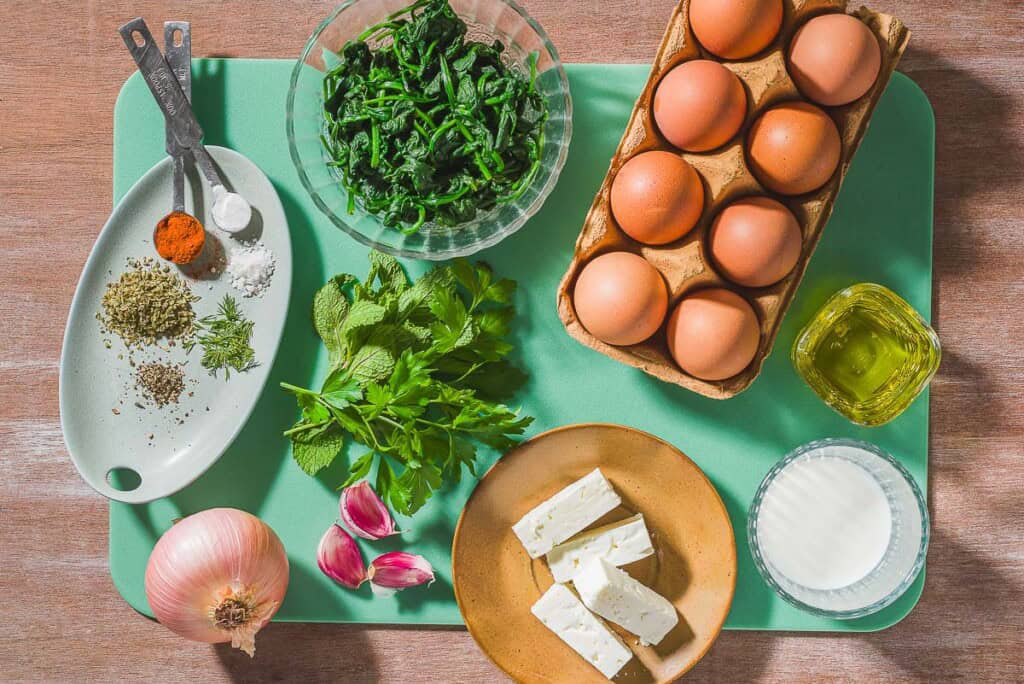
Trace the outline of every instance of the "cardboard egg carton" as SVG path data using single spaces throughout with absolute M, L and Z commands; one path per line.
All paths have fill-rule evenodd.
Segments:
M 558 312 L 570 336 L 618 361 L 638 368 L 660 379 L 716 399 L 730 398 L 746 389 L 759 374 L 829 216 L 847 169 L 866 131 L 870 117 L 909 41 L 909 31 L 897 18 L 862 8 L 852 13 L 875 33 L 881 48 L 881 69 L 875 85 L 860 99 L 841 107 L 821 107 L 836 122 L 843 146 L 838 170 L 825 186 L 805 195 L 783 196 L 765 190 L 748 168 L 744 151 L 747 132 L 752 122 L 768 108 L 786 101 L 808 100 L 802 96 L 787 73 L 786 51 L 794 31 L 815 15 L 846 11 L 846 0 L 784 0 L 784 20 L 778 36 L 766 50 L 746 60 L 732 61 L 721 59 L 701 48 L 690 30 L 688 16 L 689 0 L 682 0 L 673 13 L 645 85 L 578 237 L 573 258 L 558 290 Z M 705 381 L 686 374 L 673 362 L 665 340 L 665 325 L 645 343 L 624 347 L 610 346 L 591 335 L 577 319 L 571 295 L 581 267 L 596 256 L 610 251 L 628 251 L 642 255 L 662 273 L 669 288 L 669 313 L 684 295 L 705 287 L 722 286 L 743 295 L 752 305 L 760 322 L 761 342 L 753 363 L 738 375 L 722 381 Z M 631 239 L 616 224 L 610 210 L 610 187 L 617 172 L 630 157 L 650 150 L 666 150 L 679 154 L 696 168 L 705 185 L 705 207 L 697 226 L 679 241 L 659 246 L 645 245 Z M 720 62 L 739 77 L 748 95 L 748 110 L 740 133 L 724 146 L 706 153 L 681 152 L 666 141 L 655 128 L 651 107 L 654 91 L 662 76 L 680 63 L 694 59 L 710 59 Z M 765 195 L 779 200 L 795 214 L 803 232 L 803 250 L 799 263 L 785 279 L 766 288 L 744 288 L 720 276 L 706 254 L 705 239 L 712 220 L 728 203 L 748 195 Z

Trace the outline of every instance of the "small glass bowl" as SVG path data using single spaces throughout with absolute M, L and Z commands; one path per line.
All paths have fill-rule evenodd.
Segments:
M 525 75 L 530 74 L 527 59 L 531 52 L 539 52 L 536 85 L 546 99 L 550 115 L 544 127 L 543 163 L 528 189 L 516 201 L 501 205 L 466 223 L 453 227 L 426 223 L 418 232 L 407 236 L 397 229 L 385 227 L 379 219 L 358 207 L 349 215 L 347 193 L 335 171 L 326 164 L 331 160 L 321 144 L 323 96 L 323 73 L 337 63 L 337 56 L 346 42 L 387 17 L 411 4 L 411 0 L 345 0 L 314 30 L 293 70 L 287 98 L 286 125 L 290 153 L 302 183 L 317 207 L 337 226 L 366 246 L 398 256 L 423 259 L 441 260 L 470 254 L 497 243 L 518 230 L 538 211 L 554 187 L 567 157 L 572 130 L 572 107 L 568 80 L 557 51 L 540 25 L 512 0 L 449 0 L 453 10 L 468 24 L 467 39 L 488 42 L 499 39 L 505 46 L 504 58 L 509 66 Z
M 941 361 L 941 346 L 936 333 L 911 305 L 889 289 L 872 283 L 861 283 L 849 287 L 833 295 L 798 335 L 792 349 L 792 361 L 800 376 L 826 404 L 852 422 L 866 426 L 879 426 L 896 418 L 922 393 L 936 373 Z
M 856 440 L 835 438 L 813 441 L 790 452 L 770 469 L 756 492 L 748 513 L 748 543 L 756 567 L 764 580 L 780 597 L 800 609 L 819 616 L 837 619 L 852 619 L 870 615 L 892 604 L 910 587 L 924 566 L 929 540 L 929 519 L 924 496 L 909 471 L 891 456 L 872 444 Z M 765 508 L 765 496 L 775 482 L 795 465 L 822 458 L 841 458 L 859 468 L 880 486 L 888 503 L 891 516 L 891 530 L 888 542 L 880 561 L 863 577 L 845 586 L 828 589 L 809 587 L 790 578 L 771 562 L 761 537 L 762 514 Z

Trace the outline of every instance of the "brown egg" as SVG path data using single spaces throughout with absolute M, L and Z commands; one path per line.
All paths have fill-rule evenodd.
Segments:
M 790 102 L 769 109 L 754 122 L 748 134 L 747 152 L 752 172 L 769 190 L 787 195 L 803 194 L 819 188 L 831 178 L 839 163 L 841 151 L 840 136 L 835 124 L 825 112 L 816 106 L 802 102 Z
M 698 291 L 683 298 L 670 316 L 667 329 L 667 339 L 670 352 L 682 370 L 700 379 L 712 381 L 722 380 L 737 375 L 752 361 L 758 350 L 760 336 L 758 319 L 749 303 L 740 296 L 728 290 L 716 288 Z
M 783 0 L 691 0 L 689 11 L 690 25 L 698 41 L 710 52 L 725 59 L 742 59 L 752 56 L 767 47 L 779 32 L 783 16 Z
M 627 161 L 614 178 L 611 189 L 611 210 L 618 225 L 632 238 L 645 244 L 664 244 L 681 238 L 694 227 L 703 210 L 704 192 L 700 178 L 692 166 L 678 155 L 664 151 L 652 151 L 640 154 Z
M 597 338 L 611 345 L 632 345 L 643 341 L 655 333 L 663 322 L 667 311 L 667 289 L 661 274 L 642 257 L 628 252 L 612 252 L 597 257 L 584 266 L 574 287 L 574 304 L 577 316 L 584 327 Z
M 874 33 L 862 22 L 852 16 L 844 14 L 827 14 L 811 19 L 797 31 L 790 44 L 788 59 L 789 72 L 800 91 L 808 98 L 822 105 L 835 106 L 846 104 L 859 98 L 869 90 L 877 79 L 881 64 L 880 48 Z
M 746 94 L 737 76 L 719 63 L 708 60 L 693 60 L 679 65 L 662 78 L 656 90 L 653 102 L 653 115 L 659 130 L 672 145 L 685 150 L 698 152 L 710 150 L 723 145 L 740 130 L 746 110 Z
M 738 284 L 749 287 L 764 287 L 780 281 L 795 267 L 802 250 L 802 236 L 799 224 L 790 210 L 775 199 L 764 197 L 749 197 L 730 203 L 715 219 L 708 238 L 709 251 L 723 276 Z

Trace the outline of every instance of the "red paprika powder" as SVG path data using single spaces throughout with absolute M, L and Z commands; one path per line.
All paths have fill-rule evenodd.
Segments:
M 182 212 L 172 212 L 158 222 L 154 234 L 154 244 L 159 255 L 163 258 L 178 264 L 187 264 L 194 260 L 202 251 L 205 241 L 205 231 L 202 224 L 194 217 Z

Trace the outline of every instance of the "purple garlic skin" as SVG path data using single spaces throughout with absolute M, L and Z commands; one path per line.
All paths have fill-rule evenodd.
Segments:
M 339 505 L 341 518 L 353 534 L 368 540 L 377 540 L 397 533 L 394 520 L 384 503 L 366 481 L 362 481 L 357 484 L 344 489 L 341 495 Z
M 431 564 L 423 556 L 398 551 L 383 554 L 372 561 L 367 572 L 367 577 L 375 587 L 398 590 L 433 582 L 435 578 Z
M 368 579 L 367 570 L 361 552 L 353 538 L 339 525 L 335 522 L 324 534 L 319 544 L 317 555 L 317 563 L 322 572 L 336 582 L 348 588 L 356 589 Z

